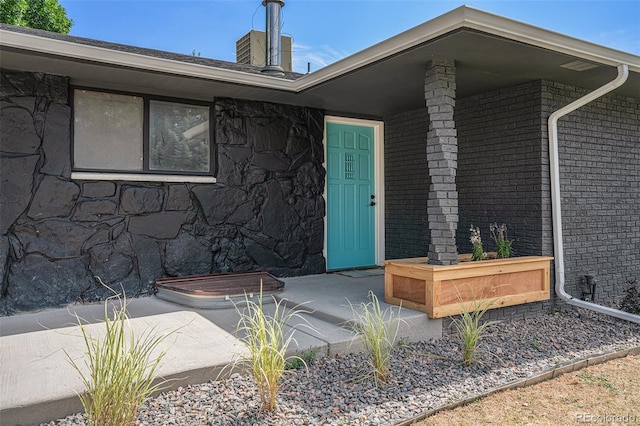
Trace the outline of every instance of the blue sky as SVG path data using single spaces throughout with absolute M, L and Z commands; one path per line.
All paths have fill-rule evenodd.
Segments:
M 293 37 L 294 71 L 306 72 L 308 61 L 313 71 L 366 48 L 465 4 L 486 11 L 605 46 L 640 55 L 640 0 L 622 1 L 526 1 L 508 1 L 398 0 L 285 0 L 282 18 L 282 33 Z M 74 23 L 70 35 L 188 54 L 195 52 L 204 57 L 235 62 L 235 42 L 252 29 L 265 30 L 265 9 L 259 0 L 59 0 Z

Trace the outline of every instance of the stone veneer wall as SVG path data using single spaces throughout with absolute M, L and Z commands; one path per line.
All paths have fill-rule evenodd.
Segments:
M 572 296 L 581 297 L 579 282 L 583 274 L 595 274 L 597 283 L 596 303 L 616 303 L 624 294 L 626 281 L 632 278 L 640 279 L 640 98 L 626 98 L 610 93 L 560 119 L 558 125 L 562 211 L 565 257 L 565 288 Z M 547 117 L 554 111 L 587 94 L 588 90 L 550 81 L 543 81 L 541 85 L 543 116 Z M 543 138 L 547 144 L 546 119 Z
M 100 300 L 109 294 L 95 278 L 119 289 L 122 285 L 128 297 L 151 293 L 155 279 L 161 277 L 264 269 L 282 277 L 325 272 L 323 245 L 325 203 L 323 197 L 325 172 L 323 166 L 323 113 L 319 110 L 228 99 L 215 99 L 215 138 L 218 167 L 216 184 L 149 183 L 72 180 L 70 151 L 71 108 L 68 103 L 68 78 L 2 70 L 0 175 L 1 179 L 0 244 L 1 314 L 58 306 L 77 301 Z

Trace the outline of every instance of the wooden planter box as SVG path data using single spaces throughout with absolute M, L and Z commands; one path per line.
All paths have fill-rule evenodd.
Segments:
M 401 259 L 385 261 L 385 302 L 425 312 L 432 318 L 439 318 L 462 313 L 464 309 L 470 312 L 477 303 L 488 303 L 493 300 L 491 308 L 496 308 L 550 299 L 550 261 L 554 258 L 541 256 L 525 256 L 503 259 L 462 262 L 456 265 L 429 265 L 426 258 Z

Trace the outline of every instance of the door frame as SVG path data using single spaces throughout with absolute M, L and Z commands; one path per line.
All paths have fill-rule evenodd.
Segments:
M 338 124 L 360 126 L 373 128 L 374 134 L 374 189 L 376 197 L 376 204 L 374 207 L 375 222 L 374 226 L 375 256 L 375 263 L 380 266 L 385 258 L 385 202 L 384 169 L 384 122 L 380 121 L 360 119 L 328 115 L 325 116 L 324 135 L 323 143 L 324 147 L 324 159 L 323 166 L 327 171 L 327 124 Z M 324 220 L 324 243 L 323 254 L 326 260 L 328 251 L 328 239 L 327 216 L 328 207 L 326 205 Z M 327 179 L 325 179 L 324 190 L 324 195 L 325 203 L 328 203 L 327 190 Z

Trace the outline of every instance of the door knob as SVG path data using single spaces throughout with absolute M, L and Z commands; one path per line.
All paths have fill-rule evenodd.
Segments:
M 371 201 L 369 205 L 371 206 L 375 206 L 376 204 L 376 202 L 372 201 Z

